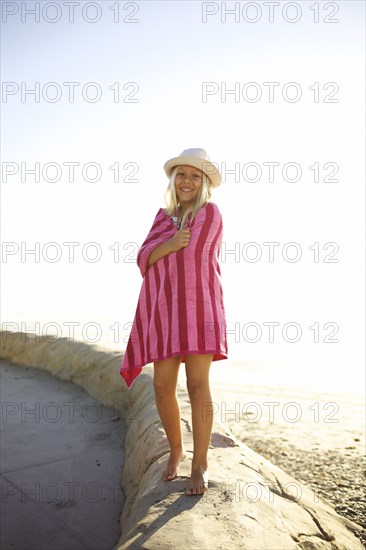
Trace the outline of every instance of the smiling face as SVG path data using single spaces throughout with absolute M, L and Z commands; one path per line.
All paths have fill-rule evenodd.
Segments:
M 178 168 L 175 180 L 175 189 L 177 197 L 184 209 L 196 203 L 198 197 L 202 186 L 203 172 L 197 168 L 187 165 L 180 165 Z

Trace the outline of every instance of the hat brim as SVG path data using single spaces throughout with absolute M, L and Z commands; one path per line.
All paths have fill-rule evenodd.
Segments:
M 214 164 L 209 161 L 203 159 L 199 159 L 195 157 L 187 156 L 179 156 L 168 160 L 164 165 L 164 169 L 167 176 L 170 177 L 172 171 L 175 166 L 184 165 L 189 165 L 199 169 L 207 175 L 211 182 L 213 187 L 218 187 L 221 183 L 221 176 L 217 168 Z

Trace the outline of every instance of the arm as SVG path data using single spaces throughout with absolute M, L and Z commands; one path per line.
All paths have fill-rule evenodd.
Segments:
M 159 245 L 150 252 L 147 262 L 149 268 L 153 264 L 160 259 L 173 252 L 176 252 L 182 248 L 188 246 L 190 239 L 190 230 L 182 228 L 176 232 L 174 236 Z
M 150 266 L 157 261 L 162 258 L 174 251 L 172 250 L 171 240 L 169 239 L 161 244 L 154 248 L 149 255 L 148 260 L 147 259 L 148 266 Z

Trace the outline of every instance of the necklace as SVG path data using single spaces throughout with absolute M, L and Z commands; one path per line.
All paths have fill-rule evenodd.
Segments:
M 176 224 L 178 229 L 180 229 L 182 221 L 182 218 L 181 218 L 178 223 L 178 217 L 176 216 L 171 216 L 171 220 Z
M 178 216 L 176 215 L 172 215 L 170 219 L 177 225 L 178 230 L 180 229 L 182 221 L 182 218 L 181 218 L 178 223 Z M 178 207 L 179 212 L 182 208 L 182 207 L 180 204 Z

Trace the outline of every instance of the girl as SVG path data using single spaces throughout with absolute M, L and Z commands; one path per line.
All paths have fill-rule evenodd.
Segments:
M 226 322 L 220 268 L 218 260 L 222 240 L 223 226 L 221 214 L 216 204 L 210 202 L 212 188 L 221 184 L 221 176 L 215 165 L 211 163 L 205 149 L 186 149 L 165 163 L 164 169 L 170 181 L 165 193 L 166 209 L 159 209 L 149 233 L 138 252 L 137 261 L 143 280 L 133 325 L 121 366 L 120 373 L 129 388 L 146 363 L 154 363 L 154 388 L 157 409 L 170 445 L 170 455 L 162 477 L 167 481 L 176 478 L 179 463 L 186 455 L 182 439 L 179 405 L 176 392 L 179 366 L 184 361 L 187 377 L 187 388 L 192 409 L 193 453 L 191 477 L 186 490 L 187 495 L 201 494 L 208 489 L 208 451 L 212 430 L 213 410 L 209 384 L 209 370 L 212 361 L 227 359 L 228 355 L 226 332 Z

